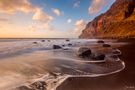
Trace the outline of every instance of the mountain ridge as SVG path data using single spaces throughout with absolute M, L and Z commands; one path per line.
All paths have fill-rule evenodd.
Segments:
M 116 0 L 113 5 L 112 5 L 108 11 L 98 16 L 92 21 L 87 24 L 85 29 L 83 30 L 81 36 L 80 34 L 79 38 L 126 38 L 135 37 L 135 8 L 134 10 L 135 6 L 135 0 Z

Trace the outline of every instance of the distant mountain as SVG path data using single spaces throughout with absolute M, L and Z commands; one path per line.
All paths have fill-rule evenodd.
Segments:
M 135 37 L 135 0 L 116 0 L 115 2 L 106 13 L 102 14 L 94 19 L 94 20 L 88 23 L 86 27 L 82 32 L 82 34 L 78 37 L 81 38 L 122 38 Z

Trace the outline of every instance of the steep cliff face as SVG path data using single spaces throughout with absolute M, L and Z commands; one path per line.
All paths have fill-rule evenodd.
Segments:
M 135 0 L 116 0 L 115 2 L 106 13 L 102 14 L 94 19 L 94 20 L 88 23 L 86 27 L 83 31 L 81 35 L 80 34 L 79 38 L 118 38 L 131 37 L 135 37 Z

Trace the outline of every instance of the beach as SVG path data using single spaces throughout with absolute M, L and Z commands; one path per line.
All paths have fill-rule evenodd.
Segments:
M 121 78 L 117 77 L 120 73 L 125 72 L 125 64 L 126 64 L 122 57 L 121 58 L 112 58 L 111 56 L 113 55 L 112 51 L 115 50 L 119 50 L 116 48 L 122 49 L 118 47 L 123 47 L 129 43 L 125 42 L 119 42 L 116 40 L 104 40 L 106 46 L 102 46 L 105 45 L 101 43 L 97 43 L 98 39 L 72 39 L 68 40 L 64 39 L 25 39 L 27 40 L 17 39 L 11 39 L 9 40 L 1 40 L 0 57 L 0 80 L 1 84 L 0 85 L 0 89 L 5 90 L 40 90 L 41 87 L 42 89 L 43 90 L 88 90 L 93 89 L 91 90 L 96 90 L 96 88 L 106 90 L 112 86 L 114 88 L 118 86 L 120 89 L 121 87 L 122 86 L 113 82 L 120 82 Z M 105 58 L 102 60 L 99 59 L 95 60 L 91 58 L 86 59 L 78 56 L 79 50 L 82 47 L 90 48 L 92 52 L 92 54 L 101 53 L 105 54 Z M 125 51 L 123 51 L 122 54 L 123 57 L 123 55 Z M 117 80 L 118 78 L 118 81 L 114 81 Z M 98 83 L 98 88 L 97 86 Z
M 84 78 L 85 77 L 81 78 L 70 78 L 66 81 L 60 86 L 59 86 L 57 90 L 135 90 L 135 73 L 134 69 L 135 71 L 135 65 L 134 67 L 135 63 L 135 54 L 134 56 L 135 52 L 135 39 L 121 39 L 123 40 L 119 40 L 119 42 L 126 42 L 130 43 L 121 47 L 118 48 L 122 51 L 122 56 L 119 57 L 125 62 L 126 66 L 124 70 L 118 73 L 116 73 L 112 75 L 98 77 L 92 78 L 86 78 L 88 77 Z

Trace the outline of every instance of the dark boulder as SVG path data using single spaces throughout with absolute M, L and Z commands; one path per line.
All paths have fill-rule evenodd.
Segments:
M 70 44 L 69 42 L 68 46 L 72 46 L 71 42 Z
M 103 47 L 111 47 L 111 45 L 107 44 L 103 44 Z
M 45 42 L 45 40 L 42 40 L 42 42 Z
M 33 44 L 39 44 L 37 42 L 33 42 Z
M 53 45 L 53 49 L 61 49 L 62 47 L 58 45 Z
M 96 42 L 98 43 L 104 43 L 104 41 L 103 40 L 99 40 L 99 41 Z
M 67 39 L 65 40 L 68 42 L 71 40 Z
M 97 53 L 99 54 L 93 54 L 91 55 L 91 59 L 98 60 L 104 60 L 105 58 L 105 54 Z
M 84 47 L 80 47 L 78 51 L 78 55 L 81 57 L 86 58 L 90 57 L 90 56 L 92 53 L 90 48 Z

